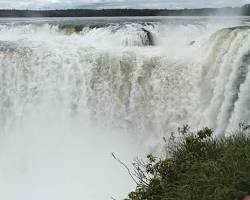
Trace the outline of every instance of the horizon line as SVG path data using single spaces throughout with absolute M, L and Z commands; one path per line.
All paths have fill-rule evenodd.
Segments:
M 232 8 L 230 9 L 242 8 L 245 6 L 249 5 L 250 7 L 250 4 L 244 4 L 246 5 L 238 6 L 234 6 L 216 7 L 209 7 L 191 8 L 175 8 L 177 9 L 171 8 L 135 8 L 99 8 L 101 9 L 93 8 L 52 8 L 44 9 L 46 8 L 36 9 L 24 9 L 10 8 L 0 9 L 0 11 L 7 11 L 11 10 L 22 11 L 50 11 L 63 10 L 67 11 L 68 10 L 91 10 L 95 11 L 104 10 L 191 10 L 208 9 L 221 9 Z

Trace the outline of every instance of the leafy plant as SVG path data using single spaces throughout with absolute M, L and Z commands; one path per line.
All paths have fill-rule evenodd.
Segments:
M 168 157 L 163 159 L 157 158 L 152 155 L 148 155 L 147 160 L 136 160 L 134 164 L 134 174 L 139 181 L 135 190 L 131 192 L 126 200 L 203 200 L 241 200 L 245 196 L 250 194 L 250 139 L 247 133 L 250 127 L 241 123 L 239 131 L 230 137 L 226 138 L 214 138 L 212 129 L 205 128 L 193 134 L 187 125 L 178 129 L 178 133 L 182 134 L 182 138 L 178 140 L 171 136 L 172 144 L 167 147 Z

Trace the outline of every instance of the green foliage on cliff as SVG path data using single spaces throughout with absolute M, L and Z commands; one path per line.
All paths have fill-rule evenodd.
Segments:
M 250 138 L 248 134 L 249 130 L 248 126 L 241 125 L 239 131 L 230 137 L 220 139 L 213 137 L 213 131 L 208 128 L 206 128 L 195 133 L 191 133 L 187 125 L 178 131 L 183 135 L 181 140 L 172 139 L 172 144 L 168 148 L 170 157 L 163 159 L 158 159 L 149 154 L 147 161 L 137 161 L 134 163 L 136 175 L 139 181 L 136 190 L 130 193 L 127 200 L 216 200 L 236 200 L 241 199 L 248 194 L 250 194 Z

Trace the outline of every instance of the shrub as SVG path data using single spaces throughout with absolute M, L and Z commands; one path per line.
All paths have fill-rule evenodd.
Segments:
M 195 133 L 190 132 L 187 125 L 177 131 L 183 135 L 181 140 L 172 138 L 172 145 L 167 147 L 168 153 L 168 157 L 161 159 L 157 158 L 149 154 L 146 161 L 138 160 L 134 163 L 135 171 L 135 175 L 139 180 L 135 191 L 131 192 L 126 200 L 214 200 L 239 200 L 250 193 L 250 139 L 247 133 L 248 127 L 241 125 L 239 131 L 232 136 L 227 138 L 214 138 L 212 129 L 206 128 Z

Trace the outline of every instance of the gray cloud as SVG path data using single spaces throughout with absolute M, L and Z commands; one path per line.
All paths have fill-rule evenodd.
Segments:
M 247 3 L 250 3 L 250 0 L 20 0 L 0 0 L 0 8 L 5 9 L 5 8 L 26 9 L 51 9 L 74 8 L 89 8 L 93 9 L 110 8 L 188 8 L 211 7 L 235 6 L 240 6 Z

